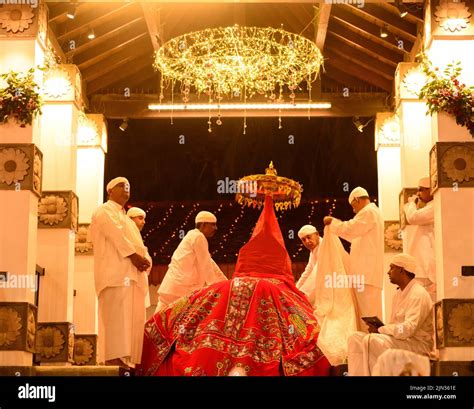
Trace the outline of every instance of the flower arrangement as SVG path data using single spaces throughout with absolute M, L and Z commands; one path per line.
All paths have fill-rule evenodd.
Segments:
M 11 71 L 0 75 L 0 77 L 7 86 L 0 86 L 0 123 L 6 123 L 9 118 L 14 118 L 21 127 L 32 124 L 33 119 L 36 115 L 41 114 L 41 108 L 42 102 L 38 86 L 34 80 L 34 67 L 22 76 L 20 73 Z
M 423 71 L 427 77 L 427 81 L 418 94 L 419 99 L 426 99 L 428 107 L 428 113 L 432 114 L 436 112 L 445 112 L 455 117 L 457 125 L 466 126 L 474 138 L 474 87 L 469 87 L 459 81 L 458 78 L 462 70 L 459 62 L 448 64 L 445 70 L 441 74 L 438 68 L 433 68 L 431 63 L 425 56 L 421 56 L 421 62 Z

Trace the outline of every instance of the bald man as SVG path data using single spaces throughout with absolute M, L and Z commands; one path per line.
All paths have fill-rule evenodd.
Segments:
M 405 253 L 396 255 L 392 260 L 388 273 L 391 283 L 399 287 L 393 299 L 392 316 L 389 324 L 380 326 L 368 325 L 368 334 L 361 332 L 356 332 L 348 340 L 348 365 L 349 375 L 356 376 L 364 376 L 373 375 L 373 370 L 378 358 L 384 351 L 395 348 L 409 351 L 426 356 L 430 355 L 434 347 L 434 323 L 432 303 L 431 298 L 427 291 L 414 279 L 417 263 L 415 258 Z
M 200 211 L 195 218 L 195 224 L 196 228 L 188 232 L 182 240 L 173 254 L 165 276 L 158 290 L 159 297 L 156 312 L 180 298 L 196 290 L 219 281 L 227 280 L 227 278 L 213 260 L 209 252 L 208 245 L 208 239 L 214 236 L 217 229 L 217 219 L 214 214 L 206 211 Z
M 356 216 L 352 219 L 344 222 L 330 216 L 324 217 L 324 224 L 329 226 L 329 232 L 335 234 L 351 243 L 349 262 L 349 274 L 363 283 L 363 289 L 354 292 L 357 300 L 357 306 L 359 317 L 366 316 L 375 316 L 382 317 L 383 258 L 384 250 L 384 223 L 382 215 L 378 207 L 370 201 L 368 192 L 363 187 L 356 187 L 350 194 L 348 199 Z M 359 320 L 359 329 L 365 330 L 365 323 Z
M 298 232 L 298 236 L 302 243 L 310 252 L 309 259 L 304 271 L 295 286 L 309 297 L 316 285 L 315 276 L 308 281 L 308 279 L 313 271 L 317 263 L 320 246 L 322 240 L 320 237 L 319 233 L 315 227 L 311 225 L 304 225 Z
M 94 250 L 94 271 L 96 291 L 98 298 L 99 332 L 98 336 L 99 344 L 98 350 L 99 362 L 104 361 L 106 365 L 114 365 L 130 368 L 141 361 L 145 315 L 145 301 L 147 286 L 146 272 L 152 264 L 146 258 L 146 249 L 142 244 L 135 241 L 134 236 L 137 228 L 131 219 L 127 217 L 124 208 L 130 196 L 130 185 L 127 179 L 123 177 L 117 177 L 107 184 L 108 201 L 100 206 L 93 214 L 90 228 Z

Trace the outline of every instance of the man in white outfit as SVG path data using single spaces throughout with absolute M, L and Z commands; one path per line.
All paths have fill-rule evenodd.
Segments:
M 317 264 L 320 247 L 322 240 L 320 237 L 319 233 L 315 227 L 311 225 L 304 225 L 298 232 L 298 236 L 302 243 L 310 252 L 308 262 L 304 271 L 296 284 L 297 288 L 308 296 L 310 296 L 316 285 L 315 277 L 311 274 Z M 308 280 L 309 276 L 312 279 Z
M 188 232 L 179 245 L 173 254 L 165 276 L 158 290 L 159 297 L 156 312 L 162 309 L 176 300 L 196 290 L 219 281 L 227 280 L 227 278 L 213 260 L 209 252 L 207 239 L 213 237 L 217 229 L 217 219 L 214 214 L 206 211 L 202 211 L 197 214 L 195 220 L 196 228 Z
M 152 259 L 148 252 L 148 248 L 144 245 L 141 233 L 145 224 L 146 212 L 142 209 L 137 207 L 133 207 L 127 210 L 127 216 L 136 224 L 136 229 L 132 229 L 132 238 L 135 245 L 145 250 L 145 257 L 150 264 L 150 267 L 146 270 L 147 276 L 143 275 L 138 276 L 144 281 L 140 287 L 144 285 L 146 289 L 145 308 L 147 308 L 151 305 L 150 301 L 148 280 L 147 277 L 150 274 L 152 266 Z
M 99 361 L 104 361 L 106 365 L 116 365 L 128 368 L 141 361 L 145 315 L 145 299 L 148 286 L 146 272 L 152 264 L 146 258 L 146 249 L 141 242 L 134 240 L 134 235 L 137 230 L 136 226 L 130 218 L 126 216 L 124 207 L 130 196 L 130 185 L 127 179 L 123 177 L 117 177 L 107 184 L 108 201 L 100 206 L 93 214 L 90 228 L 94 251 L 94 271 L 96 291 L 98 298 L 99 334 Z
M 356 332 L 348 340 L 348 365 L 349 375 L 356 376 L 365 376 L 374 374 L 373 370 L 379 356 L 385 351 L 393 348 L 405 350 L 427 356 L 433 351 L 434 343 L 434 323 L 432 302 L 428 293 L 414 278 L 417 264 L 415 258 L 405 253 L 400 253 L 393 258 L 388 274 L 391 282 L 399 287 L 393 299 L 392 316 L 389 324 L 378 327 L 369 324 L 369 334 L 362 332 Z
M 330 226 L 329 231 L 335 234 L 351 243 L 349 262 L 349 274 L 359 282 L 363 283 L 363 290 L 355 292 L 359 317 L 368 316 L 375 316 L 382 317 L 383 258 L 384 250 L 384 224 L 382 215 L 378 207 L 371 202 L 367 191 L 361 187 L 357 187 L 350 193 L 349 201 L 356 216 L 352 219 L 344 222 L 330 216 L 324 217 L 324 224 Z M 366 326 L 363 321 L 359 321 L 359 329 L 365 330 Z
M 420 179 L 417 194 L 409 198 L 407 203 L 404 207 L 407 222 L 414 227 L 405 235 L 406 239 L 406 252 L 414 257 L 417 261 L 416 279 L 423 285 L 430 295 L 434 303 L 436 300 L 436 279 L 434 225 L 434 214 L 433 197 L 430 192 L 430 179 L 428 177 Z

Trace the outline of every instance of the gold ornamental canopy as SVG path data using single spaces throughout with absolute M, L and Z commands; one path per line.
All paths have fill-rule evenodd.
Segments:
M 303 189 L 301 184 L 289 178 L 278 176 L 277 171 L 271 161 L 269 166 L 266 170 L 265 174 L 258 174 L 246 176 L 239 180 L 237 189 L 236 200 L 240 205 L 261 208 L 264 203 L 266 195 L 271 195 L 273 199 L 275 209 L 282 211 L 298 207 L 301 200 L 301 193 Z

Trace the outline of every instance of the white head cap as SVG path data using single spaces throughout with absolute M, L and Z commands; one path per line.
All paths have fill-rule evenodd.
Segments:
M 317 230 L 314 226 L 310 225 L 304 225 L 298 232 L 298 237 L 301 239 L 309 235 L 317 232 Z
M 412 273 L 416 273 L 415 272 L 417 265 L 416 259 L 412 256 L 406 253 L 401 253 L 394 256 L 394 257 L 391 262 L 391 263 L 395 265 L 403 268 L 407 271 Z
M 430 178 L 428 177 L 424 177 L 426 178 L 421 178 L 418 183 L 419 187 L 428 188 L 430 188 Z
M 201 222 L 215 223 L 217 222 L 217 218 L 216 217 L 213 213 L 206 211 L 202 211 L 198 213 L 195 219 L 195 223 L 203 223 Z
M 116 177 L 109 182 L 106 187 L 106 191 L 108 192 L 120 183 L 124 183 L 130 185 L 129 181 L 124 177 Z
M 351 204 L 354 199 L 357 198 L 364 196 L 370 197 L 367 191 L 363 188 L 359 186 L 352 190 L 352 191 L 349 196 L 349 203 Z
M 140 216 L 146 217 L 146 212 L 140 208 L 136 207 L 131 207 L 127 212 L 127 216 L 131 218 L 137 217 Z

